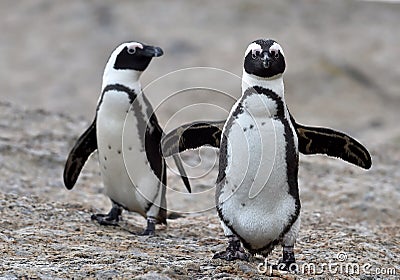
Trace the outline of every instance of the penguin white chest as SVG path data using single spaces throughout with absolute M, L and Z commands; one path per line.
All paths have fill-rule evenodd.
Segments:
M 227 153 L 225 177 L 219 198 L 219 204 L 223 215 L 234 230 L 255 249 L 260 248 L 279 238 L 280 234 L 284 231 L 296 209 L 296 201 L 289 193 L 289 188 L 287 174 L 285 126 L 283 122 L 274 116 L 277 110 L 277 104 L 265 96 L 249 96 L 239 104 L 242 108 L 237 116 L 231 116 L 225 127 Z
M 106 194 L 115 202 L 123 206 L 129 210 L 137 212 L 143 215 L 148 204 L 154 198 L 158 191 L 159 184 L 159 180 L 153 172 L 148 162 L 144 144 L 141 137 L 140 127 L 145 127 L 148 120 L 144 110 L 136 113 L 131 110 L 131 105 L 129 97 L 125 92 L 114 90 L 110 90 L 105 93 L 97 113 L 97 142 L 98 146 L 100 167 Z M 139 121 L 136 114 L 142 117 Z M 135 100 L 136 103 L 142 100 Z

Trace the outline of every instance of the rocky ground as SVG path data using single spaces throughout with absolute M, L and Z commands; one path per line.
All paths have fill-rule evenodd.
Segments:
M 282 1 L 270 2 L 248 1 L 172 1 L 168 4 L 152 1 L 121 1 L 116 5 L 106 1 L 27 1 L 0 1 L 0 214 L 0 279 L 240 279 L 244 278 L 307 279 L 400 279 L 400 134 L 399 117 L 400 59 L 398 49 L 400 42 L 397 30 L 400 23 L 400 4 L 353 1 Z M 285 77 L 286 98 L 293 114 L 300 123 L 329 126 L 347 132 L 365 144 L 371 152 L 374 165 L 367 172 L 342 161 L 321 156 L 301 156 L 299 178 L 302 206 L 302 223 L 296 251 L 300 271 L 295 275 L 270 271 L 261 258 L 255 257 L 249 262 L 236 261 L 231 263 L 212 259 L 214 253 L 223 249 L 226 243 L 213 206 L 214 183 L 217 175 L 217 151 L 209 148 L 182 153 L 195 194 L 185 195 L 183 184 L 173 171 L 169 173 L 168 207 L 171 211 L 182 213 L 184 217 L 169 221 L 168 227 L 160 227 L 155 237 L 142 237 L 137 235 L 145 225 L 145 220 L 136 214 L 125 212 L 119 227 L 101 227 L 90 220 L 90 214 L 109 211 L 110 203 L 104 195 L 95 153 L 86 165 L 74 189 L 68 192 L 61 181 L 65 160 L 76 139 L 93 119 L 103 66 L 110 51 L 121 41 L 138 39 L 163 46 L 166 55 L 153 63 L 143 77 L 146 93 L 157 110 L 158 117 L 167 131 L 179 124 L 196 119 L 223 118 L 239 93 L 238 78 L 221 70 L 199 68 L 170 74 L 154 83 L 154 79 L 185 67 L 211 66 L 240 75 L 242 53 L 251 40 L 264 36 L 276 38 L 284 47 L 288 61 L 288 69 Z M 187 91 L 165 100 L 172 93 L 195 86 L 212 87 L 211 91 Z M 280 258 L 280 247 L 267 260 L 274 264 Z M 169 160 L 170 172 L 175 169 L 174 164 Z M 228 94 L 215 95 L 219 90 Z
M 297 275 L 283 274 L 266 269 L 261 258 L 255 258 L 249 262 L 238 261 L 231 263 L 211 259 L 214 253 L 225 248 L 225 242 L 216 213 L 212 208 L 213 191 L 207 191 L 205 186 L 215 180 L 217 167 L 200 179 L 191 179 L 195 195 L 180 197 L 174 192 L 168 196 L 171 210 L 189 212 L 182 218 L 169 221 L 168 227 L 161 227 L 155 237 L 142 237 L 137 235 L 145 225 L 144 219 L 136 214 L 125 212 L 119 227 L 101 227 L 90 220 L 91 213 L 108 211 L 109 203 L 103 194 L 95 156 L 88 162 L 74 191 L 67 191 L 63 186 L 61 175 L 66 155 L 77 134 L 84 129 L 85 121 L 40 110 L 24 110 L 7 103 L 0 103 L 0 126 L 2 130 L 0 141 L 1 158 L 0 167 L 1 184 L 0 201 L 1 218 L 0 223 L 1 279 L 29 278 L 34 279 L 96 278 L 181 279 L 193 278 L 216 279 L 278 277 L 285 279 L 325 279 L 329 277 L 337 279 L 349 279 L 353 277 L 364 279 L 389 279 L 397 276 L 372 276 L 381 269 L 386 269 L 386 273 L 399 273 L 400 240 L 399 231 L 399 178 L 398 161 L 400 141 L 396 140 L 389 145 L 371 147 L 375 166 L 367 172 L 339 161 L 322 157 L 301 157 L 300 182 L 303 207 L 302 226 L 296 252 L 300 269 L 307 268 L 306 264 L 315 264 L 315 270 L 300 271 Z M 178 177 L 171 172 L 169 178 L 171 185 L 178 189 L 183 187 Z M 186 153 L 187 164 L 191 166 L 199 155 Z M 274 263 L 280 258 L 278 248 L 267 261 Z M 210 155 L 201 167 L 205 172 L 213 161 Z M 355 265 L 359 270 L 346 270 L 346 264 Z M 330 270 L 325 267 L 329 263 L 337 264 Z

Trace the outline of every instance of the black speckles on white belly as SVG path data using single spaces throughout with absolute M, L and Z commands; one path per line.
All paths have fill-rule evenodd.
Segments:
M 143 102 L 144 96 L 140 95 L 136 100 L 135 105 L 131 106 L 132 101 L 136 98 L 135 92 L 121 85 L 107 86 L 101 99 L 97 114 L 97 143 L 99 154 L 99 158 L 100 168 L 106 195 L 108 195 L 111 199 L 132 211 L 136 211 L 143 214 L 160 191 L 160 181 L 151 168 L 148 161 L 144 147 L 144 134 L 148 118 L 144 111 L 148 106 Z M 128 108 L 135 109 L 132 111 Z
M 108 149 L 108 150 L 112 151 L 113 149 L 112 145 L 110 144 L 107 145 Z M 121 149 L 117 149 L 116 152 L 117 154 L 121 154 Z
M 240 108 L 243 104 L 243 99 L 252 92 L 244 94 L 224 128 L 221 145 L 220 164 L 220 170 L 217 182 L 217 208 L 219 216 L 229 228 L 233 232 L 239 236 L 248 249 L 262 250 L 281 238 L 289 229 L 299 214 L 300 206 L 297 184 L 298 159 L 297 155 L 294 131 L 286 116 L 284 103 L 280 96 L 267 89 L 255 87 L 255 91 L 262 96 L 266 96 L 271 104 L 268 108 L 272 108 L 269 118 L 262 117 L 262 114 L 254 109 L 257 121 L 245 117 L 247 109 Z M 241 153 L 244 141 L 240 140 L 239 133 L 244 134 L 247 141 L 246 146 L 253 150 L 248 154 L 249 164 L 254 164 L 261 168 L 262 173 L 258 173 L 250 167 L 245 171 L 246 175 L 242 180 L 243 174 L 239 171 L 241 167 L 240 162 L 244 158 Z M 261 144 L 255 137 L 262 137 L 261 145 L 271 144 L 263 148 L 264 153 L 260 161 L 260 166 L 256 165 L 259 159 L 253 156 L 258 151 L 256 147 Z M 275 158 L 276 166 L 272 165 L 270 177 L 267 173 L 269 166 L 265 164 Z M 254 198 L 249 199 L 249 195 L 253 188 L 252 180 L 255 184 Z M 266 150 L 275 146 L 273 141 L 277 142 L 276 150 Z M 243 182 L 238 189 L 233 185 L 239 182 Z M 227 177 L 230 183 L 225 182 Z M 232 150 L 232 155 L 227 153 Z M 258 100 L 253 98 L 254 103 Z M 275 131 L 278 135 L 274 136 Z
M 255 127 L 253 126 L 255 125 L 251 124 L 247 127 L 243 127 L 243 131 L 246 132 L 248 129 L 251 130 Z
M 110 156 L 114 156 L 113 153 L 114 153 L 119 156 L 122 156 L 122 150 L 120 149 L 116 149 L 114 152 L 113 145 L 109 144 L 107 146 L 107 150 L 103 152 L 100 156 L 100 161 L 104 170 L 107 170 L 107 162 Z M 130 147 L 130 150 L 132 150 L 132 147 Z

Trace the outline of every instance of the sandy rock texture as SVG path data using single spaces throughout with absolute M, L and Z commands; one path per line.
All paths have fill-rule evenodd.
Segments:
M 400 102 L 400 60 L 398 28 L 400 24 L 400 4 L 383 2 L 347 1 L 200 1 L 98 1 L 4 0 L 0 5 L 0 279 L 328 279 L 400 279 L 400 127 L 398 123 Z M 288 64 L 285 80 L 287 103 L 298 122 L 332 127 L 356 137 L 371 151 L 373 167 L 366 171 L 339 160 L 320 156 L 300 156 L 299 178 L 302 207 L 302 224 L 296 249 L 299 271 L 295 275 L 268 270 L 262 258 L 256 256 L 249 262 L 212 260 L 213 253 L 225 249 L 226 244 L 214 206 L 214 185 L 218 170 L 218 151 L 208 148 L 181 154 L 192 183 L 193 195 L 187 195 L 173 163 L 169 160 L 169 188 L 167 196 L 170 210 L 181 213 L 184 217 L 169 221 L 168 227 L 159 227 L 155 237 L 138 236 L 146 224 L 142 217 L 125 211 L 118 227 L 101 227 L 90 220 L 90 214 L 109 211 L 110 203 L 104 195 L 96 154 L 89 159 L 73 191 L 67 191 L 61 181 L 65 160 L 76 139 L 90 123 L 94 115 L 104 64 L 112 49 L 122 41 L 137 40 L 164 47 L 165 56 L 153 61 L 143 78 L 146 93 L 154 106 L 161 124 L 168 131 L 180 124 L 197 119 L 223 119 L 240 93 L 240 78 L 243 52 L 250 41 L 261 37 L 272 37 L 283 45 Z M 280 257 L 280 248 L 276 248 L 267 261 L 275 264 Z

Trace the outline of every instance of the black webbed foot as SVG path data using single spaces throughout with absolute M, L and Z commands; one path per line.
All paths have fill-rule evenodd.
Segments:
M 121 219 L 122 209 L 116 205 L 113 205 L 113 206 L 108 214 L 94 214 L 91 216 L 91 220 L 96 221 L 101 225 L 110 226 L 116 226 Z
M 218 259 L 216 258 L 227 260 L 227 261 L 240 260 L 248 261 L 250 256 L 250 254 L 246 252 L 245 251 L 241 246 L 240 240 L 235 236 L 229 236 L 229 243 L 227 248 L 225 251 L 217 252 L 213 257 L 213 259 Z
M 151 236 L 155 235 L 155 226 L 157 222 L 157 220 L 156 219 L 152 217 L 148 217 L 147 220 L 147 225 L 146 229 L 139 235 L 146 236 Z
M 213 259 L 223 259 L 227 261 L 240 260 L 248 261 L 250 256 L 250 255 L 243 250 L 243 248 L 240 248 L 242 249 L 238 251 L 234 251 L 228 250 L 228 249 L 224 251 L 218 252 L 215 255 L 214 253 Z
M 280 259 L 277 265 L 273 265 L 272 268 L 276 270 L 287 271 L 292 272 L 296 272 L 297 268 L 295 257 L 293 249 L 293 246 L 284 246 L 283 249 L 283 255 L 282 259 Z

